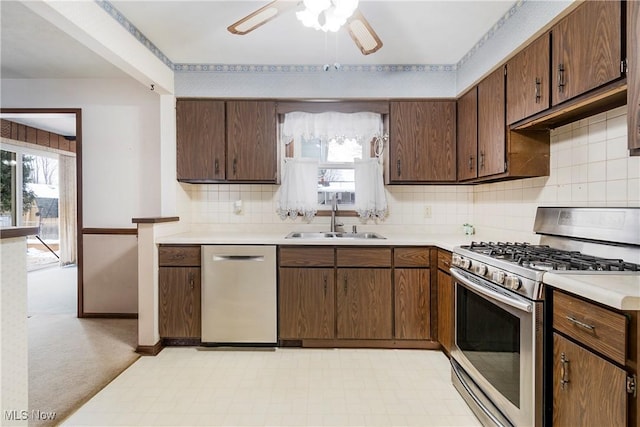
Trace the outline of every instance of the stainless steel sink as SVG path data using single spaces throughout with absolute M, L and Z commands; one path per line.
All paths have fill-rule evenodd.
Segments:
M 377 233 L 373 232 L 360 232 L 356 233 L 336 232 L 292 232 L 284 238 L 291 239 L 332 239 L 336 238 L 349 239 L 384 239 L 386 238 Z

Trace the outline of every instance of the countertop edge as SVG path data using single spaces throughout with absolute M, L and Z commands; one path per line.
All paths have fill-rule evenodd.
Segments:
M 6 239 L 11 238 L 24 237 L 38 234 L 38 227 L 10 227 L 6 228 L 0 228 L 0 239 Z
M 640 310 L 640 275 L 606 275 L 596 274 L 592 275 L 586 274 L 558 274 L 547 272 L 544 276 L 544 283 L 553 287 L 582 297 L 618 310 L 636 311 Z M 616 281 L 616 285 L 610 285 L 605 287 L 601 282 L 607 279 L 612 279 Z

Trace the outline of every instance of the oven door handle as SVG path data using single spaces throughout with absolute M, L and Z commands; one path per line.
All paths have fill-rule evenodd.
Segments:
M 467 278 L 457 269 L 451 267 L 450 272 L 459 283 L 471 290 L 498 301 L 524 312 L 533 312 L 533 304 L 529 302 L 507 296 L 497 292 L 489 288 L 473 282 Z

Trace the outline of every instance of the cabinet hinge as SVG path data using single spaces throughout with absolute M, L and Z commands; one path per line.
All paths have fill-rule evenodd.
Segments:
M 628 394 L 632 394 L 635 399 L 637 392 L 637 379 L 636 374 L 631 375 L 633 376 L 627 376 L 626 381 L 626 390 Z
M 627 59 L 626 58 L 620 61 L 620 70 L 621 74 L 626 74 L 628 71 Z

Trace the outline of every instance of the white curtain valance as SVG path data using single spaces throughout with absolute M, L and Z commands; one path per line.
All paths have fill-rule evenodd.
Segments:
M 382 167 L 378 159 L 372 159 L 354 160 L 355 178 L 355 209 L 360 217 L 363 219 L 375 218 L 373 219 L 382 219 L 386 217 L 387 213 L 387 204 L 384 186 Z
M 283 175 L 280 190 L 280 195 L 279 206 L 277 211 L 283 221 L 288 217 L 295 218 L 299 215 L 303 215 L 307 220 L 311 220 L 317 213 L 318 201 L 317 197 L 318 181 L 318 161 L 314 159 L 286 159 L 283 168 Z
M 289 143 L 293 139 L 302 139 L 319 138 L 324 141 L 336 138 L 344 138 L 355 139 L 361 142 L 369 141 L 375 137 L 380 137 L 383 133 L 383 123 L 381 114 L 368 112 L 348 113 L 331 112 L 319 113 L 293 112 L 285 114 L 282 132 L 285 143 Z

